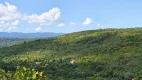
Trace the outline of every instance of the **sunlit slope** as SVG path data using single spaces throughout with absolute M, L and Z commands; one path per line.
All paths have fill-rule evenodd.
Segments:
M 0 49 L 0 56 L 1 62 L 0 67 L 7 70 L 14 70 L 17 65 L 35 68 L 39 70 L 41 70 L 45 71 L 48 76 L 51 80 L 64 80 L 62 79 L 69 80 L 95 80 L 93 79 L 100 80 L 122 80 L 135 79 L 133 78 L 139 79 L 142 75 L 142 29 L 140 28 L 136 28 L 132 29 L 112 29 L 96 30 L 92 30 L 73 33 L 60 36 L 47 39 L 41 39 L 33 41 L 27 42 L 6 48 L 4 48 Z

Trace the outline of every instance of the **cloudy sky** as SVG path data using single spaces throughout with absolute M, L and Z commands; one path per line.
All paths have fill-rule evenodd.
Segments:
M 124 28 L 137 27 L 141 27 L 142 25 L 142 0 L 0 0 L 0 32 L 27 32 L 25 33 L 33 32 L 60 32 L 67 33 L 85 30 L 92 30 L 103 28 Z

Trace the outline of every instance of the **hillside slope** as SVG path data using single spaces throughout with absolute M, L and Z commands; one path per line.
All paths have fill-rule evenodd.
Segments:
M 8 47 L 13 45 L 23 43 L 25 41 L 30 41 L 30 39 L 24 39 L 12 38 L 0 38 L 0 48 L 4 47 Z
M 142 76 L 142 43 L 142 29 L 140 28 L 135 28 L 133 29 L 114 29 L 96 30 L 92 30 L 73 33 L 47 39 L 41 39 L 33 41 L 27 42 L 6 48 L 1 48 L 0 51 L 0 62 L 1 60 L 0 68 L 7 70 L 14 71 L 17 65 L 22 66 L 24 66 L 34 68 L 41 71 L 44 71 L 49 79 L 54 80 L 132 80 L 132 79 L 136 80 L 140 80 Z

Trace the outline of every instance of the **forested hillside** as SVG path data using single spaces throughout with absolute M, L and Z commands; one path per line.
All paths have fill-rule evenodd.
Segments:
M 47 76 L 48 80 L 141 80 L 142 78 L 142 29 L 140 28 L 134 28 L 130 29 L 111 29 L 91 30 L 62 35 L 60 36 L 47 39 L 39 39 L 34 41 L 24 42 L 23 44 L 19 44 L 5 48 L 1 48 L 0 51 L 0 68 L 6 71 L 10 71 L 14 72 L 15 71 L 17 66 L 24 66 L 29 68 L 33 68 L 39 71 L 44 71 L 45 75 Z
M 0 48 L 4 47 L 8 47 L 13 45 L 23 43 L 25 41 L 30 41 L 30 39 L 24 39 L 12 38 L 0 38 Z

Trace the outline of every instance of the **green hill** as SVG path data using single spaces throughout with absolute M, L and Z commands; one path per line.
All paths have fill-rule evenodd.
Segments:
M 25 66 L 31 68 L 35 68 L 35 69 L 40 71 L 44 71 L 49 80 L 141 80 L 142 78 L 142 29 L 140 28 L 136 28 L 132 29 L 109 29 L 95 30 L 91 30 L 62 35 L 60 36 L 47 39 L 39 39 L 34 41 L 24 42 L 23 44 L 19 44 L 5 48 L 1 48 L 0 51 L 0 68 L 1 68 L 7 71 L 15 71 L 17 65 L 18 66 Z
M 31 39 L 25 39 L 13 38 L 0 38 L 0 48 L 4 47 L 8 47 L 13 45 L 23 43 L 25 41 L 29 41 Z

